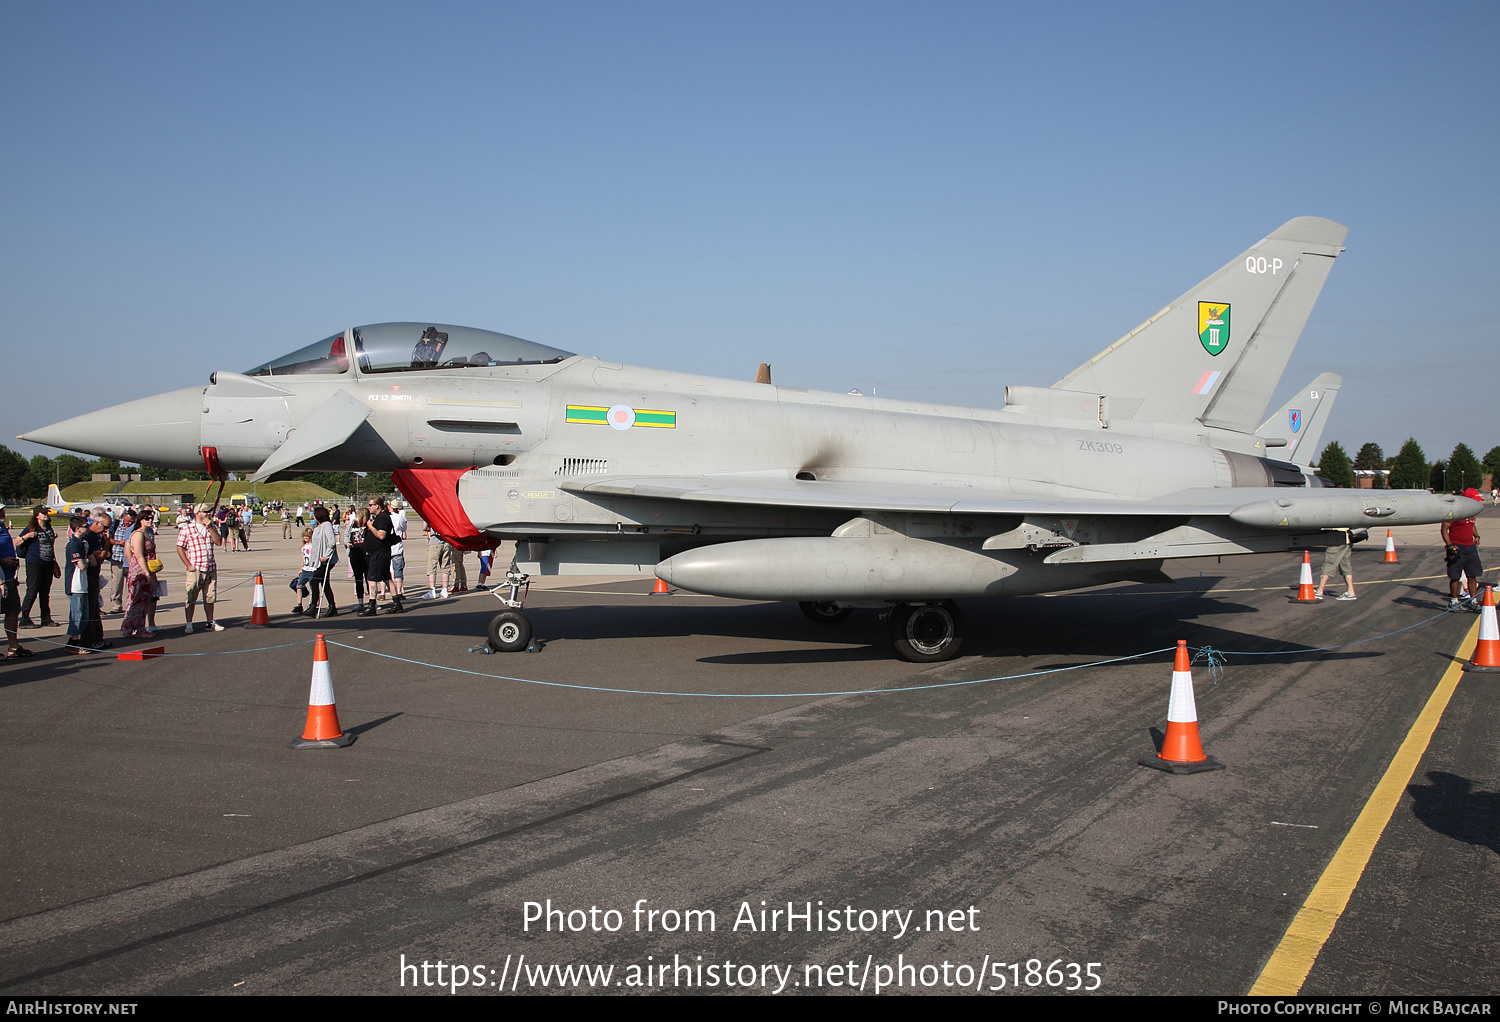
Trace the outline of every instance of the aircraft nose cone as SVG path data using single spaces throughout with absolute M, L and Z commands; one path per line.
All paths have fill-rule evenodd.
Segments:
M 200 424 L 204 387 L 195 387 L 137 400 L 79 416 L 23 434 L 21 439 L 67 450 L 161 467 L 190 469 L 200 467 Z

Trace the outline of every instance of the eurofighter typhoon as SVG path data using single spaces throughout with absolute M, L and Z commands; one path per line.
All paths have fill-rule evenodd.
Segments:
M 1474 516 L 1481 505 L 1466 498 L 1417 492 L 1328 489 L 1308 468 L 1340 379 L 1323 375 L 1267 421 L 1261 419 L 1348 231 L 1327 219 L 1304 217 L 1289 221 L 1051 387 L 1009 386 L 1000 410 L 930 405 L 645 369 L 578 355 L 500 333 L 422 321 L 356 326 L 244 372 L 215 371 L 208 384 L 131 402 L 26 433 L 29 441 L 142 463 L 270 480 L 305 471 L 387 471 L 424 520 L 456 546 L 477 550 L 515 539 L 521 573 L 647 572 L 689 591 L 753 600 L 797 601 L 813 620 L 838 621 L 855 605 L 885 606 L 897 654 L 916 663 L 949 659 L 960 649 L 963 623 L 955 599 L 1055 592 L 1119 581 L 1162 580 L 1165 558 L 1256 553 L 1326 546 L 1329 528 L 1442 522 Z M 495 648 L 524 649 L 531 627 L 513 602 L 489 627 Z

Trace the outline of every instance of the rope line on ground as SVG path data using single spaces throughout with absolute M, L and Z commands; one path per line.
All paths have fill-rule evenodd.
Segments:
M 531 685 L 615 694 L 704 698 L 803 698 L 885 694 L 933 690 L 1029 678 L 1115 664 L 1176 651 L 1174 646 L 1115 658 L 1007 675 L 923 685 L 854 690 L 778 693 L 715 693 L 628 689 L 531 679 L 494 674 L 411 659 L 326 639 L 328 645 L 360 652 L 373 656 L 454 673 Z M 1210 646 L 1194 647 L 1194 662 L 1206 663 L 1214 684 L 1218 684 L 1227 656 L 1283 656 L 1332 651 L 1373 641 L 1427 626 L 1450 615 L 1445 611 L 1420 622 L 1376 636 L 1328 647 L 1261 651 L 1239 651 L 1219 650 Z
M 451 672 L 497 680 L 511 681 L 524 684 L 616 694 L 705 698 L 800 698 L 887 694 L 957 687 L 1046 675 L 1123 662 L 1170 651 L 1175 648 L 1161 649 L 1105 660 L 996 677 L 890 688 L 836 691 L 779 693 L 713 693 L 626 689 L 539 680 L 491 674 L 467 669 L 423 662 L 325 639 L 327 645 L 358 651 L 373 656 Z
M 327 639 L 328 644 L 414 665 L 479 677 L 536 685 L 617 694 L 714 698 L 805 698 L 921 691 L 1027 678 L 1124 662 L 1175 650 L 1171 647 L 1110 659 L 1031 672 L 962 681 L 893 688 L 795 693 L 699 693 L 625 689 L 529 679 L 492 674 L 400 657 Z M 1321 647 L 1309 647 L 1278 650 L 1221 650 L 1211 646 L 1189 647 L 1193 652 L 1192 663 L 1205 663 L 1215 686 L 1220 680 L 1229 656 L 1282 656 L 1335 651 L 1372 642 L 1426 627 L 1450 616 L 1450 611 L 1444 610 L 1412 625 L 1345 643 Z M 314 639 L 302 639 L 288 643 L 248 649 L 153 654 L 154 657 L 198 657 L 263 652 L 309 644 Z M 31 635 L 27 641 L 69 648 L 91 648 Z

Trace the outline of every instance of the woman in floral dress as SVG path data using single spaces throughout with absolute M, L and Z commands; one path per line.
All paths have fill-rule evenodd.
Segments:
M 148 615 L 154 616 L 157 580 L 155 573 L 149 570 L 149 563 L 157 557 L 152 509 L 143 509 L 131 538 L 126 556 L 127 566 L 126 601 L 125 613 L 121 628 L 123 636 L 147 638 L 156 633 L 147 626 Z

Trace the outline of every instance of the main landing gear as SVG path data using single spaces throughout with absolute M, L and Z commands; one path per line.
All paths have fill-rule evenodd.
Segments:
M 503 595 L 501 585 L 494 588 L 493 593 L 507 609 L 492 617 L 487 630 L 487 639 L 490 648 L 497 652 L 516 652 L 524 650 L 531 644 L 533 631 L 530 621 L 522 612 L 526 593 L 529 589 L 529 575 L 519 572 L 513 563 L 506 574 L 506 585 L 509 589 L 509 595 Z
M 952 600 L 926 604 L 896 604 L 891 607 L 886 620 L 890 639 L 897 655 L 911 663 L 928 663 L 946 661 L 957 656 L 963 640 L 963 620 L 958 608 Z M 844 621 L 852 612 L 853 606 L 836 602 L 802 601 L 798 606 L 806 617 L 817 623 L 830 624 Z
M 957 655 L 963 639 L 962 618 L 957 606 L 951 600 L 939 603 L 915 605 L 899 603 L 893 607 L 887 620 L 888 631 L 897 655 L 910 662 L 927 663 L 950 660 Z
M 800 610 L 808 619 L 821 624 L 829 624 L 841 622 L 852 614 L 853 608 L 836 602 L 818 602 L 804 601 L 799 603 Z

